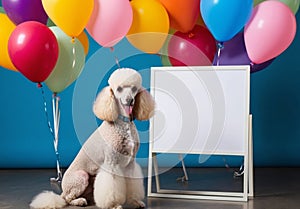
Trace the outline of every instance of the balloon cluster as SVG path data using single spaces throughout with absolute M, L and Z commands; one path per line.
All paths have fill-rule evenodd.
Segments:
M 178 20 L 169 19 L 177 31 L 168 39 L 162 50 L 163 54 L 167 56 L 162 56 L 162 63 L 165 65 L 179 66 L 184 65 L 208 65 L 209 63 L 215 65 L 251 65 L 251 72 L 256 72 L 265 68 L 292 43 L 296 33 L 296 21 L 295 14 L 299 7 L 300 0 L 258 0 L 253 2 L 253 0 L 230 0 L 232 1 L 220 0 L 216 1 L 210 0 L 200 0 L 200 17 L 196 23 L 190 24 L 190 28 L 186 28 L 175 26 Z M 178 4 L 178 13 L 173 14 L 174 9 L 170 8 L 170 1 L 164 0 L 160 2 L 167 2 L 165 5 L 171 17 L 178 15 L 183 9 L 183 5 Z M 191 4 L 198 1 L 183 1 L 182 4 Z M 190 13 L 185 15 L 186 17 L 198 15 Z
M 112 47 L 126 37 L 131 44 L 142 52 L 162 55 L 162 64 L 175 66 L 186 65 L 239 65 L 248 64 L 252 66 L 252 72 L 263 69 L 267 66 L 292 43 L 296 32 L 296 21 L 295 14 L 298 9 L 300 0 L 217 0 L 87 0 L 83 1 L 79 0 L 2 0 L 2 4 L 6 14 L 0 12 L 0 65 L 11 70 L 18 70 L 31 81 L 39 83 L 44 81 L 53 92 L 57 93 L 63 90 L 73 82 L 81 74 L 85 61 L 85 56 L 88 52 L 89 43 L 84 28 L 98 44 L 104 47 Z M 49 22 L 50 18 L 55 25 L 50 27 Z

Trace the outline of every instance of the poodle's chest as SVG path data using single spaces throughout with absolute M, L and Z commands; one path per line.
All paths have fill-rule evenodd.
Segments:
M 107 124 L 104 126 L 108 125 L 104 130 L 105 130 L 105 134 L 104 139 L 108 146 L 107 148 L 111 151 L 112 158 L 108 158 L 105 160 L 111 161 L 106 163 L 117 165 L 115 164 L 118 164 L 122 166 L 122 167 L 128 165 L 134 158 L 138 149 L 139 145 L 139 140 L 137 131 L 135 126 L 134 123 L 121 123 L 121 125 L 116 123 L 112 124 Z

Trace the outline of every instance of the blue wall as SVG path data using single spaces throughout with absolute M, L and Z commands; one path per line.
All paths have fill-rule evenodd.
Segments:
M 251 75 L 251 112 L 253 116 L 254 151 L 254 160 L 255 166 L 300 166 L 300 68 L 298 64 L 300 45 L 300 36 L 298 31 L 294 41 L 286 51 L 276 58 L 274 62 L 267 68 Z M 55 167 L 55 157 L 52 137 L 48 128 L 44 105 L 42 90 L 19 73 L 0 68 L 0 117 L 1 121 L 0 128 L 0 168 L 26 168 Z M 154 66 L 161 66 L 160 58 L 156 55 L 149 55 L 143 54 L 136 50 L 125 40 L 116 46 L 113 52 L 108 49 L 101 48 L 90 38 L 90 49 L 87 59 L 86 66 L 76 83 L 67 88 L 59 95 L 61 99 L 61 114 L 59 150 L 62 166 L 68 166 L 77 153 L 82 143 L 96 127 L 99 122 L 94 117 L 91 110 L 92 100 L 98 91 L 107 84 L 107 76 L 116 68 L 115 61 L 115 56 L 118 58 L 122 67 L 130 67 L 140 70 L 143 76 L 145 86 L 149 86 L 149 67 Z M 142 134 L 141 138 L 142 144 L 138 157 L 141 164 L 146 165 L 148 155 L 147 136 L 148 122 L 140 122 L 136 125 Z M 224 166 L 226 162 L 230 165 L 238 165 L 242 161 L 233 157 L 216 157 L 208 160 L 203 166 Z M 46 100 L 49 119 L 52 120 L 51 104 L 52 94 L 44 85 L 44 96 Z M 187 156 L 186 165 L 197 166 L 197 156 Z M 297 18 L 297 25 L 299 29 L 300 16 L 298 11 Z M 168 163 L 168 157 L 164 161 Z

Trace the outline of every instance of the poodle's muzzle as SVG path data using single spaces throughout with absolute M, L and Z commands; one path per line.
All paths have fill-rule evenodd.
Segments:
M 135 101 L 135 97 L 138 92 L 138 91 L 137 87 L 132 85 L 133 86 L 118 86 L 114 93 L 116 98 L 118 100 L 126 114 L 126 115 L 130 116 L 132 113 L 133 108 Z

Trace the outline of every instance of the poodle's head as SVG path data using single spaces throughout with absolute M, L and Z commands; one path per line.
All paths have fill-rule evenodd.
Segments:
M 132 69 L 128 68 L 121 68 L 114 71 L 111 75 L 108 81 L 109 86 L 105 87 L 98 95 L 94 104 L 93 109 L 94 113 L 99 119 L 108 121 L 112 122 L 117 120 L 120 115 L 130 119 L 144 120 L 148 120 L 153 115 L 155 103 L 152 97 L 147 90 L 142 87 L 142 78 L 140 74 L 136 71 Z

